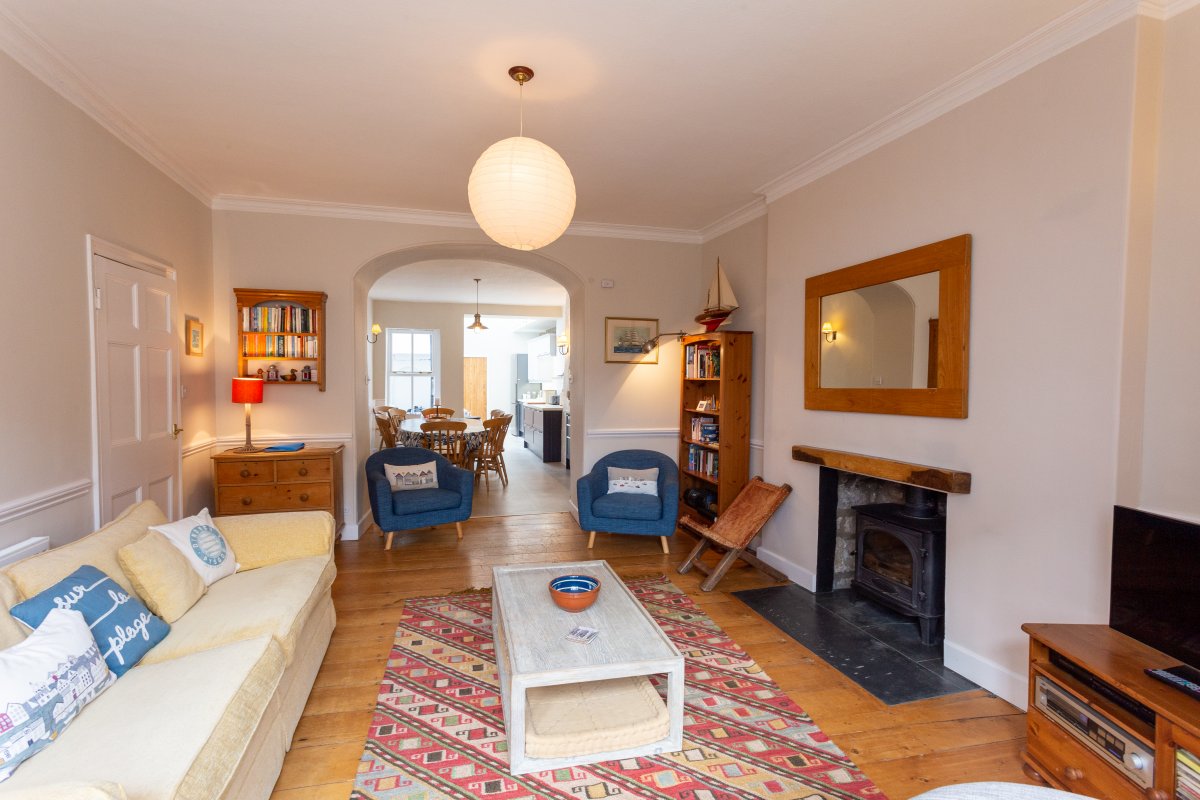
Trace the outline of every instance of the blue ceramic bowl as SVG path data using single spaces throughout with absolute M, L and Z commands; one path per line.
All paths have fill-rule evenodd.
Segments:
M 569 612 L 579 612 L 593 604 L 598 595 L 601 585 L 599 580 L 593 577 L 584 575 L 564 575 L 553 579 L 549 584 L 549 590 L 552 598 L 559 607 Z

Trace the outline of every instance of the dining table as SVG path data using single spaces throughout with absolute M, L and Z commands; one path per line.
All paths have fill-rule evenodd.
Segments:
M 428 447 L 428 434 L 420 429 L 423 422 L 434 421 L 422 418 L 400 420 L 397 431 L 397 444 L 401 446 L 416 447 Z M 463 422 L 467 424 L 464 434 L 466 452 L 470 452 L 482 446 L 486 438 L 486 431 L 481 418 L 472 418 L 452 417 L 447 421 Z

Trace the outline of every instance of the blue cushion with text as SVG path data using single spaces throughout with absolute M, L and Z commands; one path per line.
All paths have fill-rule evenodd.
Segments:
M 169 633 L 170 627 L 164 620 L 152 614 L 142 602 L 94 566 L 84 565 L 67 577 L 31 598 L 12 607 L 11 615 L 35 630 L 54 608 L 81 611 L 110 670 L 119 677 L 134 665 Z

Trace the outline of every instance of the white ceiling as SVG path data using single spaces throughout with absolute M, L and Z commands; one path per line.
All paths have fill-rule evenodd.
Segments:
M 525 132 L 559 150 L 574 173 L 578 192 L 577 221 L 698 230 L 750 204 L 764 186 L 918 100 L 1064 15 L 1096 11 L 1122 0 L 611 0 L 593 3 L 532 0 L 514 5 L 485 0 L 358 0 L 336 3 L 325 0 L 172 0 L 0 0 L 0 41 L 41 63 L 68 96 L 81 96 L 196 191 L 207 196 L 249 196 L 454 212 L 467 212 L 466 181 L 474 161 L 490 143 L 517 133 L 517 87 L 505 74 L 511 64 L 529 64 L 537 75 L 526 88 Z
M 431 260 L 407 266 L 384 275 L 370 288 L 369 297 L 374 300 L 390 300 L 416 302 L 436 302 L 475 303 L 475 278 L 480 277 L 479 296 L 481 305 L 550 306 L 563 307 L 568 298 L 563 287 L 549 278 L 526 269 L 494 262 L 451 260 Z

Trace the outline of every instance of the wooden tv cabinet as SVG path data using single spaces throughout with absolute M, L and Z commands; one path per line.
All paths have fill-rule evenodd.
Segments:
M 1021 627 L 1030 637 L 1030 690 L 1027 723 L 1027 744 L 1024 756 L 1026 774 L 1058 788 L 1090 796 L 1115 800 L 1169 800 L 1175 797 L 1177 748 L 1200 756 L 1200 701 L 1145 674 L 1143 669 L 1176 666 L 1180 661 L 1103 625 L 1059 624 L 1026 624 Z M 1042 674 L 1138 738 L 1142 747 L 1151 748 L 1155 757 L 1153 785 L 1144 789 L 1069 733 L 1061 722 L 1035 707 L 1035 678 Z M 1052 653 L 1069 661 L 1087 675 L 1152 710 L 1154 721 L 1150 724 L 1109 698 L 1093 685 L 1052 663 Z

